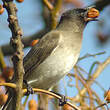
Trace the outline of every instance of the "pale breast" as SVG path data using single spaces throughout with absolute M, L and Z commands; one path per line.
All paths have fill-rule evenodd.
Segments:
M 68 73 L 76 62 L 77 59 L 76 58 L 72 52 L 70 52 L 70 50 L 66 48 L 65 49 L 61 47 L 57 47 L 57 49 L 42 63 L 32 72 L 30 77 L 29 80 L 27 78 L 29 84 L 31 84 L 33 88 L 34 87 L 46 89 L 50 87 L 60 80 L 63 77 Z M 34 74 L 34 78 L 33 76 Z
M 48 58 L 44 59 L 46 60 L 42 62 L 37 68 L 32 71 L 30 77 L 27 79 L 29 84 L 33 86 L 32 87 L 42 88 L 43 89 L 47 89 L 54 85 L 56 83 L 70 71 L 76 62 L 78 58 L 80 49 L 81 46 L 79 44 L 77 47 L 75 42 L 74 45 L 72 41 L 66 42 L 64 41 L 68 39 L 63 39 L 61 42 L 51 54 L 52 55 L 48 56 Z

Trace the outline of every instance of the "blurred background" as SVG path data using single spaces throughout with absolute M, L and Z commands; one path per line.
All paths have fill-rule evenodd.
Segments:
M 76 65 L 65 78 L 61 80 L 59 84 L 54 87 L 53 90 L 60 93 L 66 95 L 64 96 L 68 96 L 68 100 L 72 103 L 77 105 L 80 106 L 81 110 L 93 110 L 93 108 L 95 108 L 99 106 L 98 110 L 106 110 L 109 108 L 110 96 L 109 94 L 106 95 L 106 99 L 104 96 L 104 92 L 109 91 L 110 83 L 110 64 L 110 58 L 108 62 L 108 58 L 110 57 L 110 0 L 55 0 L 48 0 L 51 6 L 49 8 L 45 1 L 48 1 L 46 0 L 25 0 L 21 3 L 15 0 L 18 10 L 17 14 L 18 18 L 19 24 L 23 31 L 23 42 L 25 46 L 24 50 L 25 54 L 25 56 L 33 45 L 33 40 L 37 41 L 46 33 L 56 26 L 56 25 L 59 20 L 62 13 L 67 10 L 73 8 L 82 8 L 88 6 L 94 5 L 100 12 L 99 21 L 95 22 L 92 22 L 88 23 L 83 33 L 83 43 L 82 48 L 80 53 L 80 57 Z M 3 53 L 5 60 L 5 62 L 8 67 L 12 67 L 11 57 L 13 52 L 12 48 L 9 45 L 10 40 L 11 36 L 11 32 L 8 26 L 7 17 L 7 13 L 4 9 L 4 13 L 0 15 L 0 40 L 1 52 Z M 43 99 L 42 98 L 42 96 L 32 95 L 27 99 L 26 97 L 23 97 L 22 103 L 26 102 L 25 106 L 25 110 L 31 110 L 28 105 L 29 100 L 30 101 L 35 100 L 38 107 L 38 108 L 53 110 L 57 110 L 62 108 L 59 108 L 57 103 L 59 103 L 53 98 L 48 96 L 49 100 L 49 104 L 43 107 L 42 101 L 38 101 Z M 65 105 L 65 109 L 64 107 L 61 109 L 66 110 L 71 110 L 67 105 L 67 109 Z M 106 106 L 100 106 L 104 103 L 107 103 L 107 108 Z M 82 89 L 86 88 L 85 92 L 83 94 Z M 3 4 L 1 0 L 0 4 Z M 1 68 L 1 73 L 3 72 Z M 98 68 L 100 70 L 97 72 Z M 57 9 L 57 11 L 54 10 Z M 57 13 L 52 13 L 55 12 Z M 42 109 L 37 109 L 40 110 Z

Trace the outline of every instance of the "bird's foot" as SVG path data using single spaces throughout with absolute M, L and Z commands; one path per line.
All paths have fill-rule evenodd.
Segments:
M 67 100 L 65 96 L 61 94 L 53 92 L 53 91 L 50 92 L 54 93 L 55 93 L 55 94 L 60 96 L 62 98 L 60 99 L 59 100 L 59 106 L 64 106 L 65 103 L 66 105 L 67 101 Z
M 67 100 L 65 96 L 64 95 L 60 95 L 61 97 L 61 99 L 59 99 L 59 106 L 65 106 L 63 105 L 67 103 Z
M 25 94 L 27 96 L 31 94 L 34 94 L 34 92 L 32 88 L 27 82 L 26 80 L 23 80 L 24 84 L 26 85 L 27 91 Z
M 34 94 L 34 92 L 31 86 L 28 86 L 27 88 L 27 92 L 24 94 L 27 96 L 31 94 Z

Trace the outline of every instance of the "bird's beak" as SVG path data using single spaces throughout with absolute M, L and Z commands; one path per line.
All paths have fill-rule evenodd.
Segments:
M 96 9 L 92 7 L 90 9 L 89 7 L 85 16 L 85 20 L 86 22 L 91 21 L 98 21 L 97 17 L 99 16 L 99 11 Z

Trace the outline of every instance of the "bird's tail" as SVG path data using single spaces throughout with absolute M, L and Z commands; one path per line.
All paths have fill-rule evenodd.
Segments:
M 13 96 L 14 98 L 14 93 L 12 89 L 9 89 L 8 92 L 8 98 L 6 103 L 5 104 L 0 110 L 14 110 L 13 106 L 14 107 L 13 105 L 14 103 L 14 99 Z

